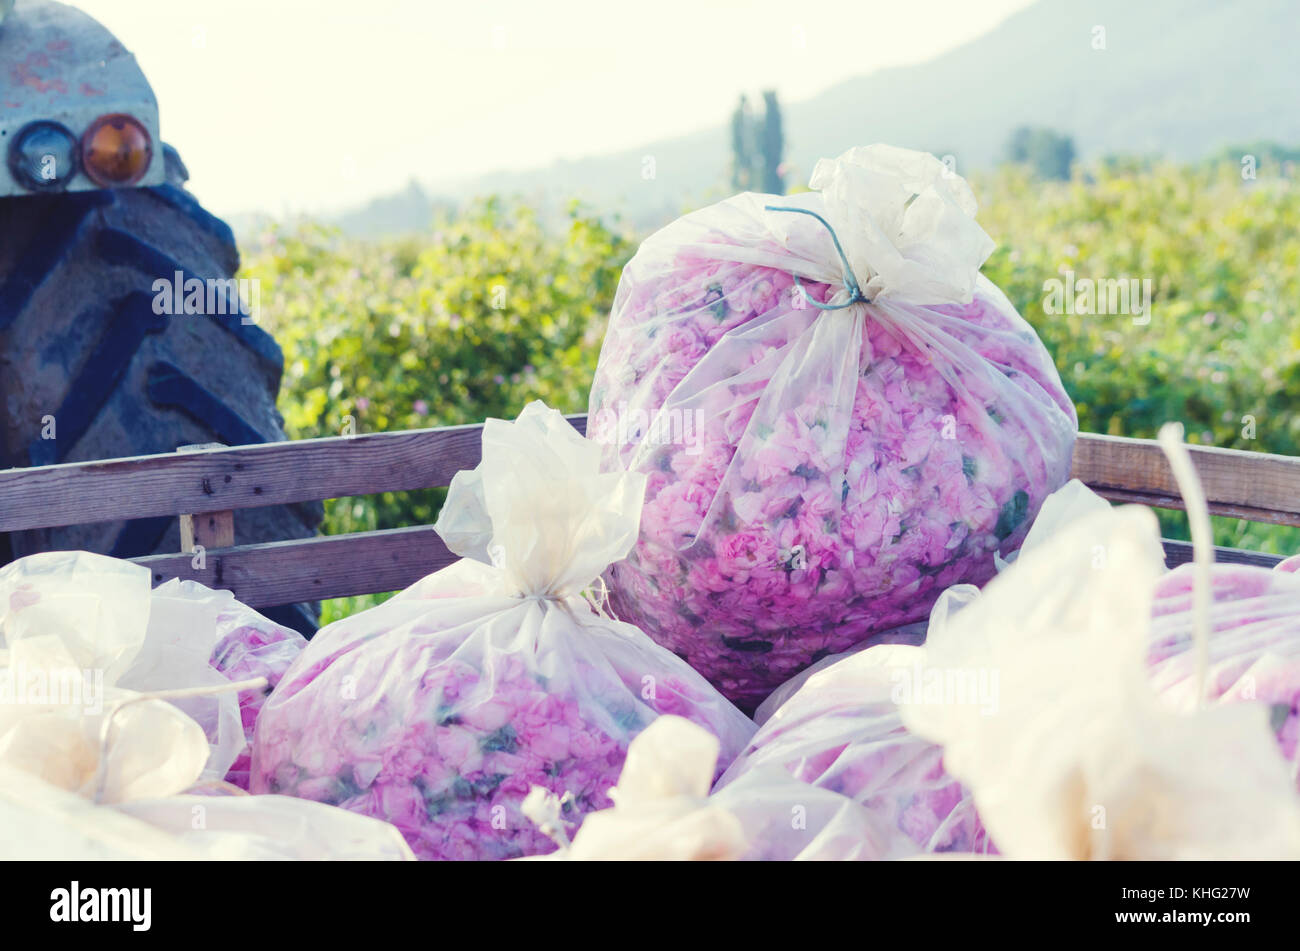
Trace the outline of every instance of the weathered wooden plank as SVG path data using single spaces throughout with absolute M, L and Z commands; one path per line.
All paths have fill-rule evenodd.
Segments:
M 481 424 L 346 436 L 19 469 L 0 470 L 0 532 L 196 512 L 249 508 L 447 485 L 457 471 L 475 467 L 481 457 Z M 569 416 L 569 421 L 581 432 L 585 432 L 585 416 Z
M 1215 562 L 1246 564 L 1267 568 L 1271 568 L 1282 560 L 1281 556 L 1232 548 L 1216 547 L 1215 552 Z M 1192 561 L 1192 547 L 1190 542 L 1163 539 L 1167 567 L 1172 568 Z
M 1212 514 L 1278 524 L 1300 525 L 1300 458 L 1192 445 L 1187 446 L 1203 484 Z M 1106 498 L 1182 510 L 1183 504 L 1163 451 L 1155 441 L 1082 433 L 1074 449 L 1073 474 Z
M 157 555 L 133 559 L 153 571 L 155 585 L 174 577 L 193 579 L 214 588 L 227 588 L 248 605 L 257 607 L 399 590 L 456 560 L 429 525 L 212 550 L 205 552 L 203 567 L 195 567 L 191 554 Z M 1278 556 L 1227 548 L 1217 548 L 1217 561 L 1272 567 L 1282 559 Z M 1165 540 L 1166 561 L 1171 568 L 1191 560 L 1191 546 L 1188 542 Z
M 481 424 L 361 435 L 0 471 L 0 532 L 141 517 L 244 508 L 446 485 L 457 470 L 474 467 L 480 458 Z M 1194 446 L 1188 447 L 1204 483 L 1212 514 L 1280 524 L 1300 525 L 1300 458 Z M 1154 441 L 1080 433 L 1071 473 L 1108 498 L 1170 508 L 1183 508 L 1162 451 Z M 585 432 L 585 416 L 570 416 L 574 428 Z
M 226 509 L 218 511 L 180 514 L 179 519 L 179 532 L 182 552 L 196 552 L 201 549 L 228 547 L 234 546 L 234 510 Z M 218 442 L 177 446 L 176 453 L 189 453 L 228 448 L 225 444 Z
M 200 548 L 204 549 L 229 547 L 234 545 L 233 511 L 226 510 L 217 512 L 186 514 L 180 516 L 181 552 L 193 552 Z
M 174 577 L 194 580 L 210 587 L 230 589 L 244 604 L 260 607 L 397 590 L 456 560 L 430 525 L 207 550 L 199 560 L 189 553 L 147 556 L 132 560 L 151 569 L 155 585 Z

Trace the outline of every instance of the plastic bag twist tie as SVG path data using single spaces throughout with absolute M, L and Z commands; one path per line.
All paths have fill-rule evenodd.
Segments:
M 849 294 L 849 300 L 840 304 L 829 305 L 817 301 L 811 297 L 803 286 L 797 274 L 792 274 L 795 285 L 800 289 L 808 303 L 821 310 L 836 310 L 846 308 L 859 303 L 870 303 L 863 293 L 833 228 L 821 215 L 811 210 L 787 206 L 766 205 L 765 211 L 789 212 L 808 215 L 814 218 L 826 228 L 830 235 L 843 267 L 844 288 Z

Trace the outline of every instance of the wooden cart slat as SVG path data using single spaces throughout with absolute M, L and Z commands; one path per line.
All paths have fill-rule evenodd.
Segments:
M 1282 556 L 1233 548 L 1215 547 L 1215 559 L 1219 562 L 1243 564 L 1266 568 L 1271 568 L 1284 559 Z M 1163 543 L 1168 567 L 1172 568 L 1192 561 L 1192 547 L 1190 542 L 1176 540 L 1164 539 Z
M 1300 457 L 1294 457 L 1208 447 L 1188 446 L 1206 493 L 1213 514 L 1281 524 L 1300 525 Z M 1081 434 L 1074 451 L 1073 475 L 1107 498 L 1169 508 L 1184 508 L 1168 462 L 1156 441 L 1092 434 Z
M 457 471 L 475 467 L 481 458 L 482 424 L 334 437 L 18 469 L 0 470 L 0 532 L 199 512 L 242 509 L 353 496 L 446 486 Z M 586 416 L 570 416 L 569 421 L 584 433 Z
M 173 577 L 195 580 L 211 588 L 229 588 L 239 600 L 253 607 L 266 607 L 307 600 L 318 600 L 400 590 L 428 574 L 457 560 L 430 525 L 207 550 L 202 559 L 203 567 L 195 567 L 195 556 L 188 553 L 156 555 L 131 559 L 151 569 L 155 586 Z
M 340 437 L 0 471 L 0 532 L 154 516 L 217 513 L 223 525 L 230 510 L 448 485 L 456 471 L 474 467 L 480 461 L 482 424 Z M 156 584 L 173 576 L 193 579 L 215 588 L 227 588 L 254 607 L 398 590 L 455 559 L 429 525 L 253 545 L 207 548 L 200 559 L 187 552 L 134 559 L 153 572 Z M 1300 458 L 1189 446 L 1214 514 L 1287 525 L 1300 525 Z M 1163 453 L 1155 441 L 1080 433 L 1071 473 L 1108 499 L 1174 509 L 1183 508 Z M 1253 552 L 1218 548 L 1219 560 L 1271 567 L 1280 558 Z M 1190 560 L 1188 543 L 1165 542 L 1170 566 Z M 567 417 L 579 432 L 585 431 L 586 416 Z
M 304 440 L 271 444 L 0 471 L 0 532 L 196 512 L 240 509 L 447 485 L 457 470 L 475 467 L 480 458 L 482 424 Z M 1300 525 L 1300 458 L 1189 445 L 1213 514 L 1288 525 Z M 1155 441 L 1082 433 L 1076 444 L 1072 474 L 1107 498 L 1178 509 L 1183 507 L 1162 452 Z M 585 430 L 586 416 L 567 417 L 580 432 Z
M 456 560 L 429 525 L 212 550 L 205 552 L 203 568 L 195 568 L 192 554 L 156 555 L 132 559 L 152 570 L 155 585 L 174 577 L 195 580 L 210 587 L 230 589 L 242 602 L 256 608 L 274 606 L 301 600 L 317 600 L 399 590 Z M 1215 551 L 1218 561 L 1271 567 L 1280 560 L 1279 556 L 1221 547 Z M 1185 542 L 1165 540 L 1166 561 L 1171 567 L 1191 561 L 1191 545 Z

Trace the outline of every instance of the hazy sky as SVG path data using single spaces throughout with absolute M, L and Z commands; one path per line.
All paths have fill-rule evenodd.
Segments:
M 718 0 L 472 0 L 73 0 L 111 29 L 136 54 L 159 99 L 163 138 L 179 149 L 192 175 L 190 188 L 216 214 L 259 211 L 277 214 L 336 210 L 400 188 L 413 177 L 430 184 L 503 168 L 530 168 L 556 160 L 611 152 L 726 121 L 739 93 L 775 87 L 785 102 L 804 99 L 841 80 L 880 68 L 920 62 L 982 34 L 1032 0 L 804 0 L 797 2 Z

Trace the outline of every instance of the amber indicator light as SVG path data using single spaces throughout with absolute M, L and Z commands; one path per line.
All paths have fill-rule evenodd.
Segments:
M 140 180 L 148 170 L 152 156 L 152 144 L 148 132 L 140 122 L 126 114 L 109 114 L 96 119 L 82 137 L 82 164 L 87 175 L 97 184 L 105 187 L 128 186 Z

